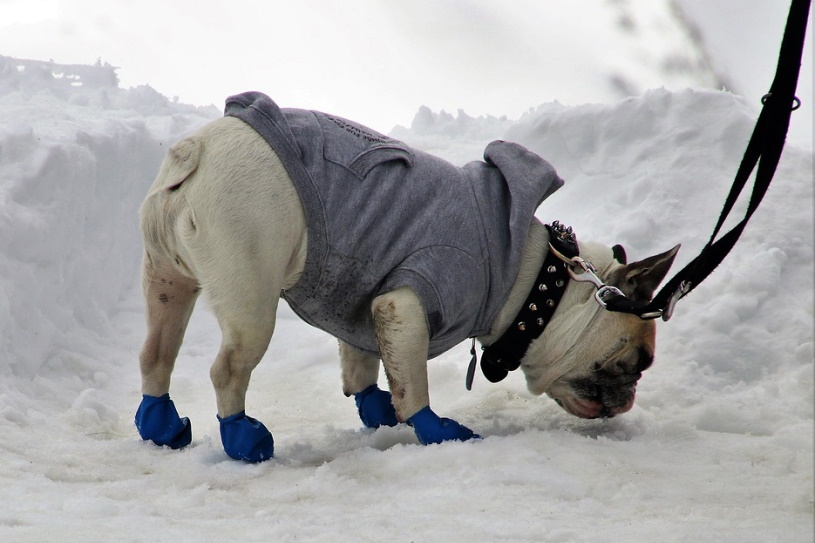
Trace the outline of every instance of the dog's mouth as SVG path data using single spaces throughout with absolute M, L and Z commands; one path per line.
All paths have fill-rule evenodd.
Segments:
M 631 410 L 635 402 L 637 382 L 642 373 L 613 376 L 609 374 L 599 373 L 589 378 L 580 378 L 569 381 L 563 394 L 550 394 L 557 403 L 566 411 L 575 416 L 588 419 L 605 418 L 610 418 Z
M 635 402 L 635 394 L 632 392 L 628 401 L 624 405 L 610 406 L 605 404 L 600 401 L 593 399 L 586 399 L 575 396 L 567 396 L 562 399 L 556 397 L 555 401 L 566 411 L 575 416 L 587 419 L 610 418 L 628 411 L 632 408 Z

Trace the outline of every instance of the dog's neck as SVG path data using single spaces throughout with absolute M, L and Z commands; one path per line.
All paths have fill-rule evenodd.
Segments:
M 507 300 L 492 323 L 489 334 L 476 339 L 483 345 L 489 345 L 493 343 L 504 334 L 520 311 L 526 299 L 534 285 L 538 274 L 545 259 L 549 252 L 549 234 L 543 223 L 533 218 L 522 255 L 520 269 L 516 280 L 511 289 Z
M 555 320 L 555 313 L 566 314 L 575 313 L 568 308 L 580 306 L 582 301 L 589 299 L 593 287 L 587 283 L 570 281 L 562 260 L 554 255 L 550 249 L 550 241 L 555 244 L 558 251 L 562 254 L 573 256 L 580 253 L 571 234 L 565 241 L 551 240 L 551 236 L 559 233 L 534 221 L 531 226 L 522 256 L 522 262 L 518 277 L 488 336 L 478 337 L 484 348 L 481 365 L 484 375 L 489 381 L 496 382 L 502 380 L 508 373 L 522 365 L 522 361 L 530 359 L 535 363 L 525 362 L 523 368 L 528 381 L 539 383 L 544 373 L 548 376 L 546 382 L 550 381 L 560 354 L 560 349 L 546 349 L 549 323 Z M 606 272 L 613 258 L 612 251 L 599 244 L 589 243 L 580 245 L 589 261 L 596 260 L 602 273 Z M 471 387 L 476 358 L 472 358 L 468 374 L 467 387 Z M 589 316 L 595 312 L 578 311 Z M 565 307 L 561 312 L 560 305 Z
M 490 345 L 499 339 L 515 322 L 515 318 L 521 310 L 536 282 L 542 266 L 549 253 L 549 245 L 550 237 L 547 228 L 538 219 L 533 219 L 522 254 L 520 270 L 506 301 L 491 325 L 490 333 L 476 338 L 482 345 Z M 580 242 L 580 253 L 584 259 L 594 264 L 601 276 L 606 276 L 614 265 L 619 265 L 614 259 L 612 250 L 601 244 L 590 242 Z M 573 305 L 575 294 L 581 301 L 594 291 L 588 283 L 574 285 L 569 281 L 561 305 Z

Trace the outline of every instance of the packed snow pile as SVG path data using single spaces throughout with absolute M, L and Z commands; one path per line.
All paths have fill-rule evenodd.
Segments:
M 431 395 L 436 412 L 456 418 L 485 437 L 482 441 L 420 447 L 409 427 L 362 431 L 353 402 L 341 394 L 335 341 L 281 309 L 277 333 L 249 388 L 248 410 L 275 433 L 277 459 L 255 466 L 229 460 L 221 449 L 207 369 L 218 349 L 219 328 L 201 303 L 192 320 L 173 380 L 173 395 L 182 415 L 192 418 L 194 442 L 184 451 L 168 451 L 140 441 L 131 421 L 140 397 L 137 356 L 144 330 L 137 276 L 141 250 L 136 211 L 169 143 L 218 115 L 217 111 L 178 104 L 146 87 L 119 89 L 111 66 L 67 67 L 0 57 L 0 436 L 0 484 L 9 497 L 0 518 L 2 541 L 241 540 L 604 541 L 811 541 L 813 526 L 813 168 L 811 151 L 787 146 L 772 187 L 735 250 L 706 282 L 678 304 L 674 320 L 659 325 L 656 363 L 642 378 L 633 412 L 610 420 L 578 420 L 547 399 L 530 396 L 519 373 L 494 386 L 477 377 L 473 392 L 463 390 L 469 345 L 461 345 L 430 363 Z M 392 135 L 460 164 L 480 157 L 487 142 L 498 138 L 520 142 L 553 163 L 567 184 L 538 210 L 539 218 L 572 224 L 580 239 L 624 244 L 631 258 L 641 258 L 683 243 L 676 270 L 697 254 L 711 232 L 753 126 L 756 114 L 738 97 L 725 92 L 656 90 L 612 104 L 542 105 L 516 120 L 435 113 L 423 107 L 412 126 L 395 128 Z
M 32 377 L 57 349 L 72 344 L 77 326 L 102 333 L 125 288 L 130 288 L 138 262 L 139 235 L 134 216 L 148 180 L 154 175 L 169 142 L 216 115 L 214 108 L 200 109 L 174 104 L 148 87 L 120 91 L 112 66 L 65 66 L 0 57 L 0 240 L 0 357 L 7 362 L 0 369 L 0 373 Z

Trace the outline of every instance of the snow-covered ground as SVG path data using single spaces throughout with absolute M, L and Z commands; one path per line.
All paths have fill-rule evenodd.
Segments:
M 811 149 L 788 144 L 772 187 L 736 249 L 709 279 L 679 304 L 674 320 L 659 325 L 657 360 L 641 381 L 634 411 L 612 420 L 586 421 L 569 416 L 550 400 L 529 395 L 519 374 L 493 386 L 478 378 L 472 392 L 463 390 L 469 346 L 459 346 L 429 364 L 433 409 L 463 422 L 485 437 L 480 442 L 421 447 L 409 428 L 362 430 L 352 401 L 341 395 L 335 342 L 282 309 L 272 347 L 253 377 L 247 409 L 275 433 L 277 459 L 257 466 L 229 460 L 221 449 L 208 369 L 220 341 L 217 324 L 201 303 L 191 323 L 173 380 L 173 398 L 193 424 L 194 444 L 181 452 L 160 449 L 139 440 L 131 418 L 140 398 L 137 353 L 145 331 L 137 275 L 141 248 L 135 213 L 169 143 L 219 114 L 218 110 L 177 104 L 148 87 L 118 89 L 112 68 L 104 66 L 62 66 L 0 57 L 0 493 L 0 541 L 473 541 L 658 541 L 809 542 L 813 536 L 813 173 Z M 565 105 L 550 100 L 515 119 L 442 114 L 436 106 L 421 109 L 410 126 L 394 128 L 393 135 L 458 163 L 479 158 L 486 142 L 496 138 L 518 141 L 550 160 L 568 184 L 539 209 L 540 219 L 571 223 L 581 238 L 623 244 L 634 259 L 683 243 L 676 270 L 698 253 L 712 228 L 757 116 L 752 100 L 698 86 L 696 90 L 651 90 L 632 98 L 587 105 Z

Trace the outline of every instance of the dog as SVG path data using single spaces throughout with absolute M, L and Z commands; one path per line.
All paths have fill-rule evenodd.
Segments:
M 281 109 L 263 93 L 245 93 L 228 99 L 226 114 L 171 147 L 139 211 L 144 244 L 142 279 L 148 330 L 140 355 L 142 398 L 134 420 L 142 439 L 174 448 L 188 446 L 192 438 L 190 421 L 180 416 L 169 394 L 171 373 L 198 295 L 204 291 L 223 332 L 222 343 L 211 369 L 223 450 L 232 458 L 258 463 L 274 456 L 274 439 L 263 423 L 245 414 L 245 397 L 252 371 L 265 354 L 274 330 L 278 301 L 282 296 L 305 321 L 338 337 L 343 394 L 354 397 L 360 418 L 367 428 L 408 423 L 422 444 L 478 438 L 477 434 L 454 420 L 438 416 L 430 407 L 427 360 L 473 336 L 486 348 L 481 364 L 490 379 L 487 362 L 501 365 L 496 380 L 519 364 L 531 393 L 548 395 L 568 412 L 582 418 L 610 417 L 632 409 L 638 380 L 654 359 L 655 323 L 629 314 L 606 311 L 594 301 L 594 286 L 562 276 L 548 284 L 540 277 L 572 268 L 551 242 L 568 235 L 535 219 L 534 210 L 563 183 L 549 163 L 517 144 L 498 141 L 488 145 L 484 159 L 459 168 L 353 122 L 318 112 Z M 582 259 L 591 263 L 599 278 L 635 302 L 648 302 L 670 268 L 679 247 L 637 262 L 627 263 L 623 248 L 572 240 Z M 507 368 L 508 353 L 487 354 L 499 344 L 517 353 Z M 390 392 L 377 387 L 381 359 Z M 554 293 L 558 299 L 531 299 L 531 293 Z M 524 310 L 539 312 L 522 322 L 517 321 Z M 516 342 L 513 334 L 534 334 Z

